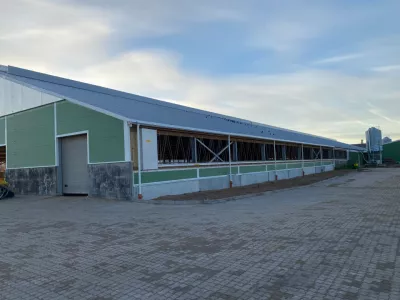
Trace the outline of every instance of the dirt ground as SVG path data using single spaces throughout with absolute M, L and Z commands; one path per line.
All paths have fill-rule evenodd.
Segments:
M 305 176 L 291 179 L 274 181 L 239 187 L 235 187 L 228 189 L 204 191 L 202 192 L 190 193 L 178 195 L 164 196 L 158 198 L 155 200 L 215 200 L 251 194 L 257 194 L 265 192 L 278 190 L 308 185 L 338 176 L 342 176 L 352 172 L 357 172 L 354 170 L 342 169 L 344 170 L 338 170 Z

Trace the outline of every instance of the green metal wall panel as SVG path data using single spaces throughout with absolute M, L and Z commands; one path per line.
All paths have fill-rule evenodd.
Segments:
M 351 152 L 350 150 L 349 155 L 348 165 L 354 165 L 356 162 L 357 164 L 361 162 L 361 158 L 359 153 L 357 152 Z
M 229 167 L 221 167 L 219 168 L 208 168 L 200 169 L 199 172 L 200 177 L 205 177 L 218 176 L 229 175 Z
M 143 173 L 141 175 L 142 179 L 142 183 L 147 183 L 158 182 L 176 180 L 188 179 L 193 178 L 197 178 L 197 170 L 195 169 L 184 169 L 182 170 L 160 171 L 141 172 Z M 134 175 L 134 183 L 138 185 L 138 179 L 137 172 L 135 172 Z
M 265 165 L 261 165 L 257 166 L 244 166 L 240 167 L 240 172 L 243 173 L 261 172 L 265 172 L 266 170 L 266 169 Z
M 267 170 L 270 171 L 274 171 L 275 169 L 275 165 L 274 164 L 271 164 L 267 165 Z
M 276 166 L 276 170 L 285 170 L 286 168 L 286 164 L 277 164 Z
M 5 118 L 3 117 L 4 118 L 0 118 L 0 144 L 4 144 L 6 143 L 5 138 Z
M 396 141 L 398 142 L 395 142 L 383 145 L 383 158 L 386 159 L 392 159 L 397 162 L 400 162 L 400 141 Z
M 302 163 L 289 163 L 288 165 L 288 169 L 291 169 L 302 168 Z
M 124 136 L 123 121 L 115 118 L 95 111 L 66 101 L 57 103 L 57 134 L 59 135 L 88 130 L 89 134 L 89 150 L 88 148 L 90 162 L 95 163 L 119 161 L 124 161 Z
M 55 165 L 55 144 L 54 121 L 54 110 L 53 105 L 48 105 L 12 115 L 7 116 L 7 168 L 33 167 L 44 166 L 50 166 Z

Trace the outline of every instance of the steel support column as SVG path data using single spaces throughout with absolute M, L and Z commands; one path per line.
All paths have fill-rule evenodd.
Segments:
M 261 157 L 263 161 L 266 161 L 267 160 L 266 155 L 266 146 L 265 144 L 261 144 Z

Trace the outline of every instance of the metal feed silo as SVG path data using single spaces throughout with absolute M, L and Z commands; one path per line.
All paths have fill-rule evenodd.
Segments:
M 382 142 L 382 131 L 379 129 L 374 127 L 370 127 L 366 132 L 366 144 L 369 157 L 369 161 L 370 163 L 374 163 L 381 164 L 382 162 L 382 153 L 383 149 Z

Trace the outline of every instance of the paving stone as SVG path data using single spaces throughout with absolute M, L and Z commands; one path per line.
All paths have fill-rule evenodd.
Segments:
M 0 202 L 0 299 L 238 299 L 390 299 L 400 299 L 400 204 L 400 169 L 377 169 L 367 172 L 358 172 L 307 187 L 264 194 L 236 201 L 212 205 L 151 205 L 99 199 L 62 197 L 46 198 L 31 196 L 18 197 Z

